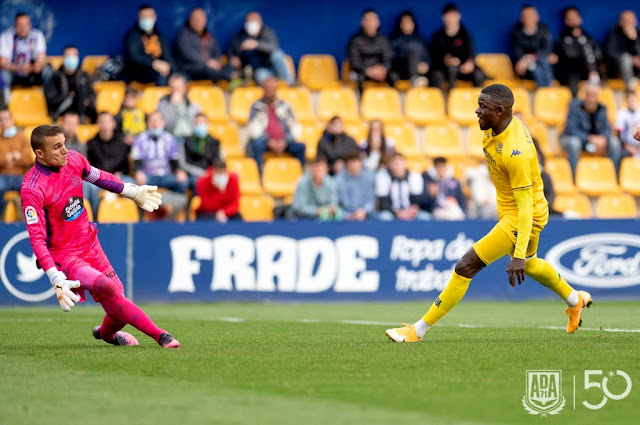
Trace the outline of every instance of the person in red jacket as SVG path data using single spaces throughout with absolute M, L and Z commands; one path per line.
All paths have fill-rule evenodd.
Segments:
M 240 194 L 238 176 L 234 173 L 227 173 L 226 164 L 222 159 L 217 159 L 213 161 L 212 166 L 196 182 L 196 193 L 201 197 L 201 205 L 196 211 L 196 216 L 198 219 L 207 218 L 213 218 L 217 221 L 223 223 L 230 219 L 242 219 L 239 210 L 239 202 Z

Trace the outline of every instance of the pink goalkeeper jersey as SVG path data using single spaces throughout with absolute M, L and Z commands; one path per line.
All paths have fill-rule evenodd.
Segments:
M 95 226 L 89 222 L 88 215 L 84 206 L 82 180 L 116 193 L 122 192 L 125 183 L 111 174 L 91 166 L 86 158 L 74 151 L 68 151 L 66 166 L 58 168 L 49 168 L 37 162 L 26 174 L 21 187 L 21 194 L 25 220 L 33 250 L 40 265 L 44 271 L 56 266 L 54 259 L 61 255 L 71 255 L 82 252 L 95 241 L 97 233 Z

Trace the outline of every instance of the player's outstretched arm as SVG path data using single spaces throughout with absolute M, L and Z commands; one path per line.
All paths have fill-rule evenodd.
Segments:
M 54 267 L 52 267 L 45 272 L 55 290 L 57 298 L 63 311 L 67 312 L 74 306 L 74 302 L 80 302 L 80 297 L 71 290 L 80 287 L 80 282 L 77 280 L 68 280 L 65 274 Z
M 131 183 L 125 183 L 121 195 L 134 200 L 138 206 L 147 211 L 150 212 L 157 210 L 162 203 L 162 194 L 158 192 L 158 187 L 146 185 L 139 186 Z

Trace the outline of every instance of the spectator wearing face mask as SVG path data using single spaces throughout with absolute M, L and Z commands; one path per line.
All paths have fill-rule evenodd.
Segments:
M 207 170 L 216 160 L 220 160 L 223 156 L 219 141 L 208 134 L 208 119 L 205 114 L 199 113 L 195 118 L 193 129 L 193 136 L 186 138 L 181 146 L 179 159 L 181 168 L 185 170 L 189 175 L 190 186 L 194 187 L 198 178 L 205 174 Z
M 261 85 L 268 77 L 276 77 L 284 81 L 290 86 L 293 82 L 293 76 L 289 71 L 286 63 L 285 54 L 279 46 L 278 39 L 274 30 L 264 24 L 261 15 L 255 11 L 246 14 L 244 28 L 233 38 L 227 54 L 231 65 L 238 71 L 247 66 L 251 68 L 255 81 Z
M 204 174 L 197 179 L 196 186 L 196 193 L 201 199 L 201 205 L 196 211 L 197 219 L 212 218 L 221 223 L 231 220 L 243 219 L 239 212 L 239 205 L 240 193 L 238 176 L 234 173 L 228 173 L 226 167 L 226 163 L 219 158 L 213 161 L 212 167 L 208 168 Z
M 68 46 L 63 49 L 63 64 L 58 71 L 55 72 L 53 76 L 45 87 L 45 94 L 47 101 L 49 113 L 54 121 L 67 112 L 74 112 L 79 115 L 81 121 L 85 122 L 88 120 L 95 123 L 96 117 L 96 111 L 95 106 L 96 94 L 93 88 L 90 76 L 84 71 L 79 68 L 80 62 L 78 47 L 73 46 Z
M 4 209 L 5 205 L 4 196 L 7 191 L 15 190 L 19 191 L 25 174 L 33 164 L 30 146 L 30 144 L 23 134 L 19 133 L 15 125 L 10 111 L 4 108 L 0 113 L 0 214 L 4 213 Z

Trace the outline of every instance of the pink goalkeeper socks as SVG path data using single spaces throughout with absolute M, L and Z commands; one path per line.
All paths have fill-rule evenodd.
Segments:
M 120 331 L 126 324 L 122 322 L 117 321 L 112 318 L 107 314 L 105 316 L 101 325 L 99 328 L 100 336 L 106 341 L 111 341 L 114 337 L 116 332 Z

